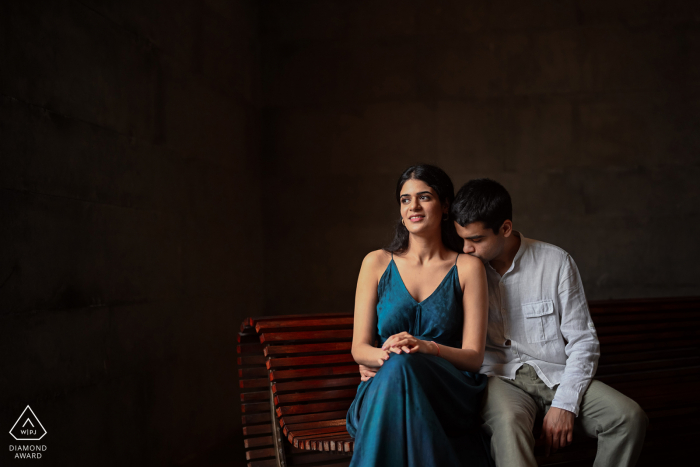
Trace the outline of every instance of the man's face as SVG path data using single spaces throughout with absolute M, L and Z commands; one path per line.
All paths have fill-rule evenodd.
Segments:
M 464 241 L 463 248 L 464 253 L 474 256 L 480 259 L 485 263 L 491 261 L 499 256 L 503 253 L 506 240 L 506 236 L 504 232 L 505 223 L 500 229 L 498 234 L 494 234 L 493 230 L 485 228 L 483 222 L 475 222 L 462 226 L 455 222 L 456 230 L 458 234 Z

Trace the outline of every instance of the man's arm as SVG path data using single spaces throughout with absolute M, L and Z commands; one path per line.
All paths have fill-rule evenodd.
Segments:
M 588 307 L 579 273 L 575 263 L 568 254 L 560 272 L 560 280 L 558 288 L 558 302 L 560 313 L 560 328 L 566 343 L 565 352 L 567 356 L 564 374 L 557 390 L 550 409 L 544 418 L 541 438 L 545 441 L 547 457 L 552 449 L 555 453 L 557 449 L 572 443 L 574 419 L 578 414 L 582 397 L 596 371 L 598 359 L 600 355 L 599 343 Z
M 600 353 L 600 347 L 596 332 L 591 318 L 578 269 L 572 258 L 568 254 L 561 269 L 558 296 L 561 323 L 560 328 L 566 342 L 565 351 L 567 358 L 564 373 L 551 406 L 566 410 L 578 415 L 579 407 L 583 395 L 595 373 Z

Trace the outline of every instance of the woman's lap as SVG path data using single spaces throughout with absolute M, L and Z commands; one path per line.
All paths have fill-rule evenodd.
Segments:
M 472 376 L 458 370 L 450 363 L 438 357 L 424 354 L 393 354 L 372 379 L 360 385 L 356 398 L 348 412 L 347 421 L 348 430 L 356 439 L 356 455 L 372 458 L 385 456 L 391 458 L 404 455 L 425 457 L 434 451 L 441 451 L 438 457 L 455 461 L 455 456 L 459 457 L 449 439 L 471 437 L 476 440 L 472 445 L 481 450 L 480 415 L 481 396 L 486 384 L 486 378 L 480 375 Z M 411 450 L 410 446 L 403 446 L 399 439 L 406 440 L 409 445 L 420 445 L 422 449 Z M 377 446 L 377 443 L 393 443 L 393 446 Z

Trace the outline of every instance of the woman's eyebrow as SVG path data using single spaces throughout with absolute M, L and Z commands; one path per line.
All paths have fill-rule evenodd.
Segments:
M 427 194 L 432 195 L 432 192 L 428 191 L 422 191 L 415 194 L 418 195 Z M 401 198 L 408 196 L 411 196 L 411 194 L 408 193 L 400 195 Z

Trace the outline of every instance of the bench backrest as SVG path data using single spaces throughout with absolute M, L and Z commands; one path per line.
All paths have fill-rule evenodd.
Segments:
M 358 367 L 350 354 L 353 322 L 353 314 L 325 314 L 250 318 L 243 322 L 239 336 L 239 373 L 243 411 L 244 436 L 265 435 L 246 439 L 247 457 L 251 467 L 262 467 L 282 464 L 295 458 L 293 463 L 323 461 L 342 465 L 349 462 L 347 456 L 338 457 L 338 453 L 352 453 L 353 442 L 345 427 L 345 416 L 360 382 Z M 280 445 L 285 437 L 293 448 L 275 445 L 275 439 Z M 276 463 L 265 464 L 263 458 L 273 456 Z M 335 452 L 334 455 L 314 454 L 313 451 Z M 256 402 L 246 406 L 245 399 L 255 398 Z M 266 404 L 256 401 L 266 399 Z
M 243 428 L 249 467 L 269 467 L 291 463 L 322 462 L 326 465 L 347 465 L 347 457 L 337 453 L 351 454 L 354 445 L 345 428 L 345 416 L 360 380 L 357 366 L 350 355 L 352 332 L 352 314 L 324 314 L 248 318 L 243 322 L 239 336 L 238 357 Z M 654 431 L 674 433 L 680 428 L 697 429 L 700 424 L 698 405 L 696 395 L 700 387 L 700 298 L 591 301 L 589 305 L 601 344 L 601 357 L 596 377 L 637 401 L 649 415 Z M 539 459 L 542 465 L 568 459 L 572 452 L 562 451 L 547 459 Z M 594 447 L 586 452 L 590 456 L 596 452 Z

